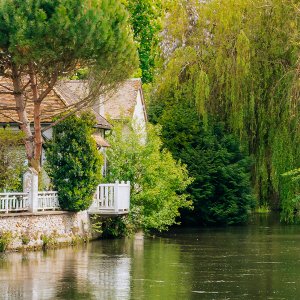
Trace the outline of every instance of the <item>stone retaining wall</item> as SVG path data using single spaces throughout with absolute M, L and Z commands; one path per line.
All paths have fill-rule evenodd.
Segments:
M 76 213 L 56 211 L 50 211 L 52 212 L 8 214 L 0 214 L 0 233 L 11 233 L 11 238 L 7 248 L 9 249 L 30 248 L 40 248 L 44 246 L 53 246 L 61 244 L 70 244 L 75 243 L 81 239 L 86 239 L 90 237 L 91 231 L 91 227 L 88 213 L 85 211 Z

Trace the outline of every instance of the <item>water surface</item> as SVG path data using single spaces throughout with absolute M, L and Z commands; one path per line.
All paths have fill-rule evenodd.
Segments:
M 85 246 L 40 252 L 14 253 L 3 254 L 0 258 L 0 299 L 158 299 L 300 299 L 300 226 L 283 226 L 262 216 L 255 225 L 240 227 L 191 229 L 187 228 L 174 230 L 161 237 L 143 239 L 139 236 L 133 239 L 96 241 Z

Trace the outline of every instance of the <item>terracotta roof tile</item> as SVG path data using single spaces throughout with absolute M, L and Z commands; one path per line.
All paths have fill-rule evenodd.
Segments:
M 110 144 L 99 134 L 97 133 L 95 133 L 92 135 L 98 146 L 105 147 L 110 147 Z

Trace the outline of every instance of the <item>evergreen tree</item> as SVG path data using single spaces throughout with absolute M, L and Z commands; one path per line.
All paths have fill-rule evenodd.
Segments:
M 2 93 L 6 93 L 14 96 L 15 105 L 0 104 L 1 111 L 15 109 L 18 115 L 18 120 L 14 120 L 25 134 L 25 145 L 28 161 L 31 166 L 40 172 L 40 161 L 43 141 L 41 123 L 43 118 L 42 109 L 42 103 L 59 79 L 71 76 L 78 69 L 86 68 L 89 72 L 89 95 L 77 103 L 68 108 L 70 114 L 83 108 L 93 105 L 93 101 L 102 93 L 111 88 L 117 83 L 131 76 L 137 64 L 137 54 L 127 19 L 127 13 L 120 1 L 104 0 L 100 1 L 80 0 L 1 0 L 0 5 L 0 65 L 1 73 L 12 81 L 13 87 L 2 86 Z M 31 105 L 33 107 L 32 112 L 34 117 L 31 121 L 26 108 Z M 33 123 L 34 133 L 32 132 L 31 123 Z
M 186 224 L 237 224 L 246 222 L 250 212 L 255 203 L 250 186 L 250 159 L 241 151 L 239 142 L 235 139 L 233 135 L 227 133 L 221 124 L 211 125 L 210 129 L 205 129 L 194 108 L 182 98 L 179 103 L 166 107 L 160 117 L 156 114 L 157 119 L 163 127 L 162 136 L 164 144 L 171 152 L 175 159 L 179 159 L 187 166 L 189 173 L 194 179 L 193 183 L 188 187 L 187 191 L 192 196 L 194 211 L 183 211 L 183 219 Z
M 93 128 L 95 124 L 94 117 L 89 114 L 85 113 L 80 117 L 74 115 L 69 117 L 54 127 L 53 134 L 53 139 L 47 143 L 47 149 L 46 153 L 47 163 L 47 172 L 51 179 L 55 188 L 58 192 L 60 206 L 63 210 L 78 211 L 87 209 L 91 205 L 96 188 L 102 177 L 102 166 L 103 160 L 101 155 L 97 149 L 95 140 L 92 138 Z

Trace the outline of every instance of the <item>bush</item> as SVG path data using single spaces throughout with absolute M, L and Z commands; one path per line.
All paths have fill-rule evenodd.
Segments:
M 102 177 L 101 172 L 103 160 L 101 155 L 97 149 L 96 143 L 92 137 L 93 129 L 95 122 L 92 114 L 84 113 L 81 117 L 73 116 L 69 117 L 54 127 L 52 140 L 46 144 L 47 171 L 54 185 L 58 192 L 59 202 L 62 209 L 72 211 L 79 211 L 87 209 L 91 205 L 94 192 Z
M 160 231 L 168 229 L 172 224 L 176 223 L 176 219 L 179 215 L 179 209 L 183 207 L 190 207 L 190 203 L 187 199 L 187 195 L 183 192 L 192 180 L 187 173 L 186 167 L 179 162 L 176 162 L 169 151 L 162 149 L 162 143 L 159 137 L 160 132 L 160 128 L 149 125 L 146 144 L 142 142 L 144 137 L 138 132 L 133 130 L 130 125 L 124 125 L 122 131 L 122 126 L 115 124 L 113 134 L 109 140 L 112 147 L 107 152 L 109 163 L 109 173 L 107 179 L 108 181 L 123 180 L 129 180 L 131 183 L 131 205 L 129 219 L 127 226 L 131 227 L 130 232 L 133 224 L 136 230 L 142 228 L 146 230 L 154 229 Z M 128 126 L 128 130 L 124 130 L 124 126 Z
M 12 234 L 10 231 L 2 231 L 0 234 L 0 252 L 4 252 L 5 251 L 12 240 L 13 235 Z
M 23 139 L 24 135 L 19 131 L 14 131 L 9 128 L 4 129 L 0 129 L 0 191 L 6 190 L 9 191 L 18 191 L 22 189 L 22 174 L 25 169 L 25 164 L 24 164 L 26 157 L 23 144 Z
M 300 187 L 300 169 L 295 169 L 281 175 L 280 186 L 279 184 L 280 189 L 281 209 L 280 217 L 281 221 L 286 223 L 293 224 L 300 224 L 300 193 L 299 195 Z

